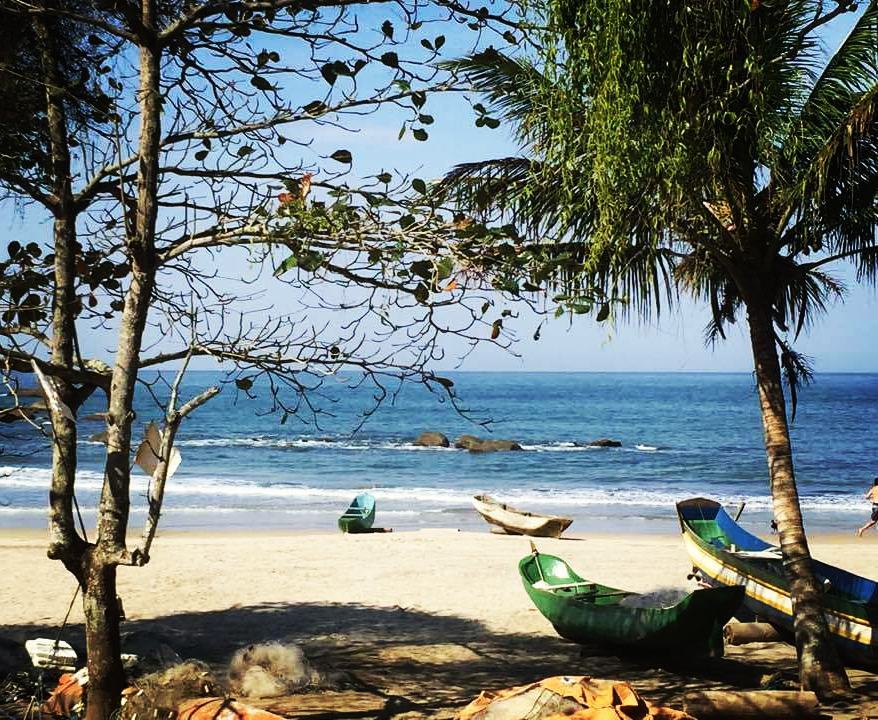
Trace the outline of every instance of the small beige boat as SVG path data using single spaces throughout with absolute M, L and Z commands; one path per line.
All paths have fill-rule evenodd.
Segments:
M 500 502 L 486 495 L 478 495 L 473 498 L 472 503 L 477 512 L 489 523 L 499 528 L 501 532 L 512 535 L 522 535 L 558 538 L 571 524 L 573 520 L 567 517 L 543 515 L 522 511 Z

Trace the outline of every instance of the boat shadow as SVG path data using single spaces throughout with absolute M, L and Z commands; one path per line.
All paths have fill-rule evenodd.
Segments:
M 795 668 L 795 654 L 792 650 L 755 653 L 735 647 L 729 657 L 685 662 L 667 657 L 572 644 L 550 634 L 497 633 L 480 621 L 456 616 L 427 613 L 415 608 L 323 603 L 266 603 L 207 612 L 186 612 L 153 619 L 126 621 L 122 630 L 147 632 L 174 648 L 180 656 L 206 661 L 222 679 L 233 652 L 248 645 L 265 642 L 296 643 L 325 675 L 336 679 L 333 692 L 288 701 L 282 714 L 286 717 L 330 718 L 361 717 L 387 718 L 405 711 L 449 718 L 484 690 L 523 684 L 554 675 L 580 675 L 629 681 L 647 700 L 680 708 L 686 691 L 709 689 L 755 689 L 764 675 Z M 0 636 L 21 640 L 58 629 L 33 625 L 0 626 Z M 84 656 L 83 627 L 76 625 L 67 628 L 63 636 Z M 870 675 L 861 683 L 868 692 L 866 699 L 878 699 L 878 685 Z

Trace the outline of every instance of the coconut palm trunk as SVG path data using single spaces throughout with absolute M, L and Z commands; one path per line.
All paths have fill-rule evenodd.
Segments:
M 760 308 L 750 306 L 748 319 L 768 464 L 774 517 L 778 528 L 785 572 L 790 585 L 801 687 L 814 691 L 822 698 L 834 697 L 850 689 L 846 674 L 830 635 L 822 607 L 821 589 L 814 575 L 796 486 L 789 429 L 775 334 L 769 306 Z

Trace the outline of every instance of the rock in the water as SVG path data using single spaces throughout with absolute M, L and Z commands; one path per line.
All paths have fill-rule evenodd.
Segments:
M 441 447 L 446 448 L 450 446 L 449 438 L 442 433 L 429 431 L 420 434 L 414 442 L 414 445 L 426 447 Z
M 621 441 L 614 440 L 605 438 L 595 440 L 591 441 L 587 446 L 591 447 L 614 448 L 623 446 L 622 445 Z
M 518 443 L 511 440 L 493 440 L 487 439 L 482 441 L 479 445 L 469 448 L 471 452 L 486 452 L 509 451 L 522 451 L 522 446 Z
M 483 439 L 476 436 L 466 434 L 460 436 L 455 440 L 454 445 L 455 448 L 468 450 L 483 443 Z
M 461 435 L 455 442 L 454 446 L 459 449 L 465 449 L 474 452 L 520 451 L 522 448 L 520 444 L 514 441 L 497 439 L 498 440 L 480 438 L 472 435 Z

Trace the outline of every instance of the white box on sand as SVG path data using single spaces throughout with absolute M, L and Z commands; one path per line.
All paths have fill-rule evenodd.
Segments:
M 64 671 L 72 671 L 76 670 L 77 656 L 71 645 L 64 641 L 58 641 L 56 645 L 55 640 L 44 638 L 38 638 L 26 641 L 25 646 L 34 667 L 48 667 L 57 668 Z

